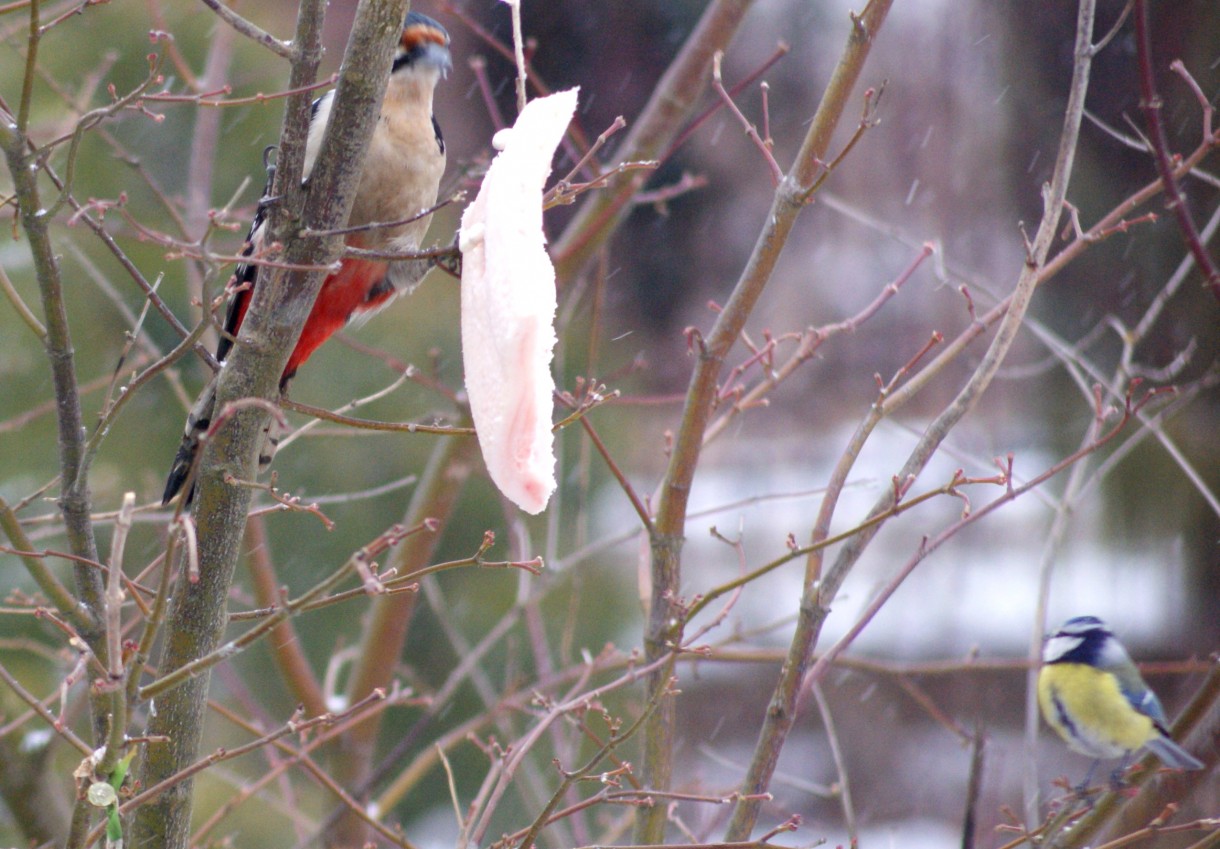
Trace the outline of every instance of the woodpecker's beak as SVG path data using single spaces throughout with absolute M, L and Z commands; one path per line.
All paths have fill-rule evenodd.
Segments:
M 436 21 L 424 15 L 412 12 L 407 17 L 400 41 L 400 48 L 395 63 L 395 69 L 406 66 L 436 68 L 444 78 L 452 67 L 449 45 L 450 40 L 447 31 Z

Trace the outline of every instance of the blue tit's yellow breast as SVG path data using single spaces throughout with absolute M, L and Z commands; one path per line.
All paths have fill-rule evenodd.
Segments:
M 1151 719 L 1135 710 L 1120 690 L 1118 679 L 1112 674 L 1085 664 L 1059 663 L 1044 665 L 1039 676 L 1038 689 L 1039 701 L 1045 720 L 1077 751 L 1096 758 L 1114 758 L 1139 749 L 1157 733 Z

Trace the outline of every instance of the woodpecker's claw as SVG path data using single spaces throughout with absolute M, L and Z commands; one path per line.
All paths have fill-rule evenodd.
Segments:
M 430 264 L 440 268 L 454 277 L 460 279 L 462 274 L 463 264 L 463 258 L 455 238 L 455 242 L 451 249 L 445 253 L 434 257 L 430 260 Z

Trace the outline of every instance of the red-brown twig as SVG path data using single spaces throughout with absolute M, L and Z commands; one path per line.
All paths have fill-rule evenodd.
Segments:
M 1216 298 L 1220 301 L 1220 272 L 1202 242 L 1174 173 L 1176 164 L 1170 154 L 1167 136 L 1161 118 L 1162 102 L 1156 88 L 1152 52 L 1147 0 L 1134 0 L 1134 18 L 1141 98 L 1140 107 L 1144 114 L 1148 130 L 1148 138 L 1166 196 L 1166 205 L 1176 218 L 1186 244 L 1204 275 L 1206 283 Z M 1216 144 L 1216 138 L 1209 136 L 1207 142 Z M 1210 113 L 1206 113 L 1207 122 L 1210 126 Z
M 754 124 L 749 121 L 740 110 L 723 85 L 721 70 L 722 52 L 718 51 L 713 55 L 712 71 L 713 87 L 724 104 L 742 125 L 746 134 L 754 143 L 763 157 L 770 170 L 773 186 L 777 186 L 783 176 L 783 170 L 775 159 L 768 141 L 761 136 Z

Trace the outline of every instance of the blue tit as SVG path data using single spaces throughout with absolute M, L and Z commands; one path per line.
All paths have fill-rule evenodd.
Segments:
M 1090 616 L 1070 618 L 1046 641 L 1038 684 L 1039 703 L 1045 719 L 1073 750 L 1097 759 L 1126 758 L 1142 747 L 1148 747 L 1167 767 L 1192 770 L 1202 769 L 1204 764 L 1173 741 L 1168 734 L 1166 717 L 1157 696 L 1148 688 L 1124 647 L 1100 619 Z

